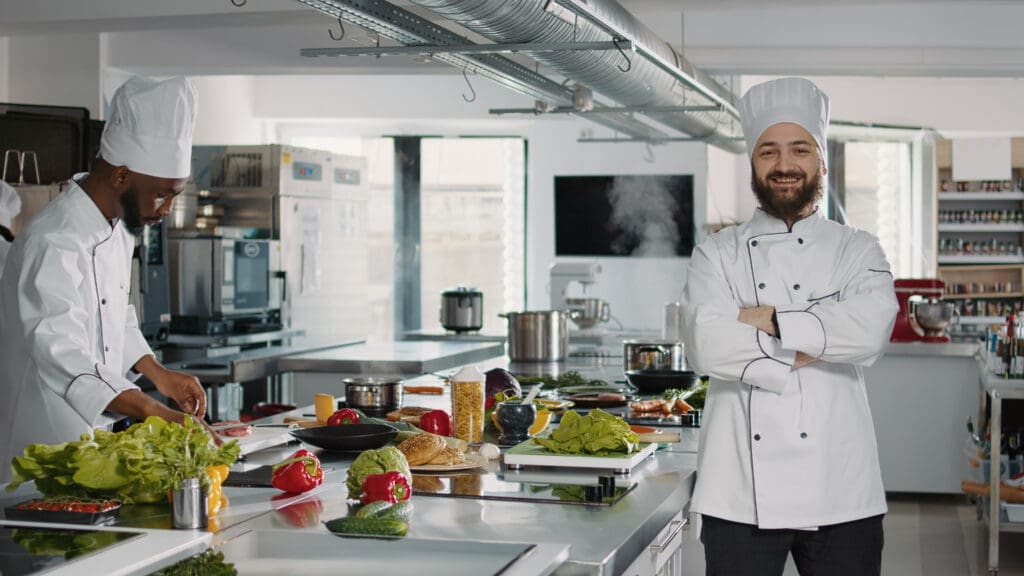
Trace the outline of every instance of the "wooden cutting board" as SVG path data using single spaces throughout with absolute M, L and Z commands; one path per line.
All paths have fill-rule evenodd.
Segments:
M 287 428 L 279 427 L 253 427 L 253 433 L 249 436 L 237 438 L 220 436 L 225 442 L 232 440 L 237 440 L 239 444 L 241 456 L 269 447 L 288 443 L 295 439 L 289 433 Z

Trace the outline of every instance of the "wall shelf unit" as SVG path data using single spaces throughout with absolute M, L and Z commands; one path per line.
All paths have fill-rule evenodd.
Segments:
M 981 335 L 987 325 L 1005 323 L 1005 315 L 1019 311 L 1024 305 L 1024 138 L 1012 138 L 1011 143 L 1011 174 L 1009 180 L 991 181 L 954 181 L 952 175 L 952 140 L 937 140 L 935 148 L 936 184 L 937 276 L 946 283 L 946 298 L 957 306 L 960 317 L 953 330 Z

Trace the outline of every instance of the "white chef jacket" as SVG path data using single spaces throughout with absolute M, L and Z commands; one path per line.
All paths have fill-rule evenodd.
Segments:
M 3 272 L 8 253 L 10 251 L 11 245 L 5 238 L 0 238 L 0 277 L 2 277 Z
M 36 443 L 56 443 L 75 440 L 103 422 L 102 413 L 117 394 L 136 387 L 127 375 L 134 364 L 151 351 L 139 330 L 134 307 L 129 304 L 130 261 L 135 241 L 119 219 L 111 225 L 88 195 L 76 183 L 50 203 L 15 240 L 0 285 L 0 473 L 0 483 L 10 480 L 10 458 L 20 456 L 25 445 Z
M 884 513 L 887 509 L 878 461 L 876 441 L 861 368 L 873 364 L 885 351 L 898 307 L 889 266 L 876 237 L 826 219 L 818 212 L 795 223 L 790 232 L 783 221 L 758 210 L 748 223 L 723 230 L 707 239 L 693 253 L 682 302 L 684 338 L 688 360 L 696 371 L 710 376 L 700 440 L 697 479 L 691 509 L 698 513 L 770 529 L 805 529 L 855 520 Z M 767 305 L 776 307 L 781 340 L 738 321 L 739 308 Z M 798 350 L 819 359 L 793 372 L 790 368 Z

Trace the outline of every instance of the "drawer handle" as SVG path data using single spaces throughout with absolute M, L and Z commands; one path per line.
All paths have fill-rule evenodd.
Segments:
M 664 541 L 658 544 L 654 544 L 650 546 L 650 550 L 655 554 L 659 554 L 667 550 L 670 544 L 681 531 L 688 522 L 688 519 L 684 519 L 676 521 L 672 521 L 670 524 L 671 529 L 669 534 Z

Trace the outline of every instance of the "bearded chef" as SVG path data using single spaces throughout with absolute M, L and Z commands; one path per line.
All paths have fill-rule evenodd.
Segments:
M 21 200 L 15 189 L 4 181 L 0 180 L 0 276 L 2 274 L 7 255 L 14 238 L 10 228 L 15 217 L 20 213 L 21 207 Z
M 169 212 L 175 197 L 183 191 L 191 168 L 191 142 L 196 113 L 196 90 L 187 78 L 175 78 L 160 82 L 133 76 L 114 93 L 95 171 L 74 176 L 74 183 L 42 210 L 15 240 L 0 286 L 0 437 L 0 482 L 10 480 L 9 462 L 29 444 L 69 442 L 118 416 L 140 419 L 153 415 L 181 423 L 186 414 L 205 415 L 205 394 L 195 377 L 165 369 L 155 358 L 137 326 L 136 312 L 129 302 L 130 260 L 137 235 Z M 147 395 L 132 382 L 142 373 L 158 390 L 184 410 L 175 410 Z
M 887 509 L 862 369 L 874 363 L 885 351 L 898 308 L 889 265 L 876 237 L 826 219 L 818 208 L 824 175 L 829 99 L 812 82 L 798 78 L 785 78 L 753 86 L 740 101 L 740 116 L 752 169 L 752 188 L 760 206 L 748 223 L 713 234 L 694 251 L 683 296 L 683 327 L 687 356 L 695 370 L 711 376 L 701 433 L 696 485 L 691 510 L 700 514 L 708 575 L 781 575 L 790 553 L 801 575 L 860 576 L 879 574 L 883 541 L 882 518 Z

